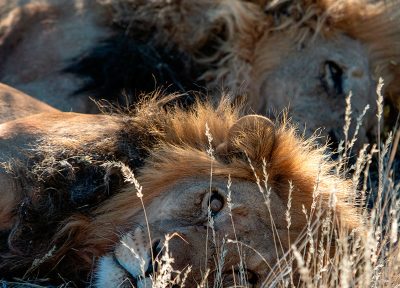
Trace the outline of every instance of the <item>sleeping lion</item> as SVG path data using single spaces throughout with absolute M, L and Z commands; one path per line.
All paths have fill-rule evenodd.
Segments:
M 273 118 L 287 106 L 294 122 L 299 123 L 309 136 L 320 127 L 323 134 L 338 143 L 343 137 L 344 114 L 347 96 L 352 92 L 352 118 L 359 118 L 369 104 L 357 137 L 361 144 L 370 141 L 370 136 L 376 134 L 376 87 L 378 76 L 385 80 L 385 98 L 398 106 L 400 90 L 400 1 L 338 0 L 301 0 L 297 1 L 241 0 L 156 0 L 152 1 L 132 0 L 73 0 L 69 1 L 53 0 L 32 1 L 0 0 L 0 81 L 17 88 L 63 111 L 88 112 L 96 111 L 96 107 L 88 98 L 106 99 L 124 104 L 125 98 L 120 92 L 129 92 L 134 102 L 140 98 L 140 93 L 162 86 L 168 90 L 187 93 L 182 101 L 186 106 L 193 102 L 191 90 L 203 89 L 218 103 L 221 90 L 228 90 L 238 102 L 245 98 L 248 110 Z M 355 131 L 356 121 L 352 121 L 350 135 Z
M 334 212 L 336 222 L 349 229 L 359 226 L 357 210 L 346 202 L 353 192 L 351 183 L 331 171 L 333 165 L 311 139 L 305 140 L 287 123 L 274 123 L 266 117 L 255 115 L 242 116 L 239 108 L 233 108 L 223 97 L 219 105 L 198 102 L 188 111 L 172 103 L 176 96 L 149 96 L 134 108 L 122 111 L 111 110 L 101 116 L 62 112 L 46 112 L 0 124 L 1 173 L 0 178 L 0 279 L 10 280 L 15 277 L 26 280 L 47 279 L 46 286 L 71 282 L 78 286 L 93 284 L 99 287 L 127 287 L 144 285 L 151 275 L 160 272 L 160 264 L 165 265 L 166 242 L 174 271 L 187 273 L 185 285 L 192 288 L 198 283 L 221 281 L 223 287 L 239 283 L 240 274 L 244 274 L 248 284 L 258 288 L 279 260 L 302 235 L 308 224 L 303 211 L 313 212 L 313 205 L 320 206 L 323 213 Z M 291 219 L 290 230 L 285 215 L 289 199 Z M 331 244 L 334 252 L 334 239 Z

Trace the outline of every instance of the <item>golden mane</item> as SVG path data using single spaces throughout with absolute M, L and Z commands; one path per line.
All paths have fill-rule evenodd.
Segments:
M 332 208 L 343 227 L 354 228 L 359 224 L 357 210 L 346 202 L 355 190 L 350 181 L 332 171 L 335 163 L 328 160 L 323 147 L 317 147 L 313 138 L 306 140 L 296 133 L 296 129 L 286 121 L 274 125 L 264 117 L 253 115 L 251 119 L 263 119 L 262 124 L 241 131 L 240 137 L 232 137 L 231 130 L 245 118 L 240 108 L 233 107 L 227 98 L 223 96 L 218 105 L 198 102 L 187 110 L 171 102 L 176 96 L 165 96 L 154 93 L 130 111 L 109 113 L 113 116 L 66 113 L 44 114 L 30 117 L 27 123 L 15 122 L 21 126 L 26 124 L 41 135 L 38 142 L 32 158 L 23 163 L 31 165 L 19 174 L 21 181 L 26 180 L 26 198 L 17 210 L 15 224 L 8 239 L 13 253 L 0 265 L 0 271 L 14 267 L 22 270 L 53 247 L 53 256 L 39 267 L 45 271 L 50 271 L 58 262 L 64 271 L 86 276 L 92 268 L 95 259 L 108 253 L 119 240 L 120 234 L 132 229 L 132 223 L 142 208 L 131 172 L 142 186 L 145 206 L 174 185 L 189 178 L 207 179 L 212 173 L 213 177 L 232 179 L 233 184 L 241 182 L 258 182 L 265 193 L 270 187 L 283 204 L 288 201 L 290 188 L 292 183 L 292 217 L 291 236 L 294 240 L 302 233 L 307 221 L 302 211 L 304 206 L 308 211 L 314 202 L 327 211 Z M 18 253 L 21 246 L 28 254 Z M 111 175 L 118 176 L 112 181 L 108 181 Z M 48 239 L 42 241 L 43 235 L 48 235 Z M 28 244 L 31 239 L 35 241 L 32 245 Z M 227 143 L 235 148 L 228 149 Z M 286 211 L 278 211 L 279 216 Z
M 306 224 L 302 209 L 303 204 L 308 210 L 315 199 L 320 199 L 323 207 L 328 209 L 329 205 L 334 205 L 338 221 L 350 228 L 358 227 L 359 221 L 355 208 L 346 202 L 355 191 L 350 182 L 331 172 L 334 164 L 324 152 L 325 147 L 318 148 L 313 138 L 305 140 L 296 133 L 296 129 L 287 122 L 276 124 L 275 141 L 270 158 L 266 153 L 263 143 L 267 140 L 261 130 L 246 134 L 246 141 L 257 143 L 257 147 L 247 146 L 243 151 L 247 157 L 221 154 L 217 148 L 227 140 L 229 130 L 240 117 L 240 109 L 233 108 L 224 97 L 216 108 L 211 104 L 198 102 L 191 110 L 187 111 L 175 106 L 166 110 L 160 107 L 154 99 L 145 101 L 137 107 L 130 121 L 133 127 L 141 126 L 145 130 L 157 136 L 158 140 L 149 149 L 149 155 L 143 167 L 135 175 L 143 190 L 145 205 L 176 182 L 189 177 L 210 177 L 211 167 L 213 176 L 230 177 L 236 181 L 261 181 L 262 189 L 267 189 L 263 184 L 267 173 L 267 185 L 273 189 L 285 203 L 288 199 L 290 181 L 294 188 L 292 196 L 293 218 L 292 230 L 300 233 Z M 97 208 L 92 219 L 81 217 L 69 219 L 59 235 L 78 235 L 81 252 L 89 247 L 94 250 L 90 254 L 98 255 L 98 251 L 106 250 L 119 238 L 115 231 L 122 231 L 129 226 L 129 221 L 142 207 L 138 198 L 136 187 L 132 184 Z M 206 128 L 212 137 L 212 141 L 206 134 Z M 210 156 L 210 142 L 213 153 L 213 157 Z M 332 204 L 332 198 L 337 202 Z

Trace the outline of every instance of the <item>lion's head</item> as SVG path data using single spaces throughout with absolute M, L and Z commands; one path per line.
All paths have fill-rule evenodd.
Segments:
M 193 267 L 188 282 L 201 281 L 206 269 L 210 269 L 210 281 L 215 270 L 220 269 L 228 283 L 232 281 L 231 270 L 238 271 L 238 264 L 242 261 L 253 281 L 258 283 L 275 264 L 277 260 L 301 234 L 307 222 L 302 210 L 310 211 L 313 202 L 329 210 L 332 196 L 336 201 L 335 209 L 338 219 L 348 227 L 354 227 L 358 214 L 345 202 L 353 190 L 349 182 L 331 172 L 332 165 L 327 161 L 322 148 L 316 148 L 312 141 L 300 138 L 288 124 L 274 124 L 265 117 L 253 115 L 241 117 L 239 112 L 223 100 L 216 109 L 210 104 L 198 104 L 188 111 L 172 106 L 165 109 L 152 99 L 139 106 L 134 113 L 113 116 L 66 113 L 40 114 L 0 125 L 2 147 L 9 147 L 3 158 L 20 157 L 24 165 L 29 165 L 28 170 L 20 170 L 12 189 L 0 192 L 7 201 L 0 204 L 10 206 L 13 200 L 15 209 L 1 216 L 10 223 L 1 227 L 8 234 L 8 250 L 1 253 L 3 260 L 0 269 L 11 275 L 26 274 L 26 266 L 37 275 L 47 275 L 49 271 L 70 280 L 83 280 L 97 264 L 97 285 L 107 287 L 110 283 L 119 284 L 127 278 L 137 281 L 141 273 L 139 260 L 134 257 L 137 252 L 144 260 L 144 272 L 151 273 L 151 249 L 155 255 L 162 247 L 165 234 L 177 235 L 169 241 L 170 252 L 175 261 L 174 268 L 182 270 L 189 265 Z M 290 192 L 292 221 L 288 236 L 285 214 Z M 217 269 L 214 260 L 219 257 L 224 240 L 226 249 L 225 264 Z M 146 216 L 137 194 L 143 194 Z M 146 227 L 150 229 L 151 241 L 149 240 Z M 3 175 L 1 180 L 13 181 Z M 228 239 L 235 240 L 236 244 L 228 243 Z M 18 143 L 16 148 L 9 143 Z
M 360 142 L 366 142 L 369 134 L 374 134 L 376 125 L 376 85 L 378 77 L 385 79 L 386 95 L 397 103 L 399 91 L 400 59 L 400 1 L 333 1 L 329 0 L 301 1 L 195 1 L 129 1 L 114 1 L 103 1 L 113 4 L 117 13 L 115 18 L 120 24 L 128 23 L 131 30 L 152 27 L 155 31 L 154 40 L 159 43 L 172 43 L 193 56 L 199 65 L 205 65 L 205 71 L 200 78 L 206 82 L 211 91 L 226 89 L 237 95 L 246 95 L 249 109 L 262 114 L 272 116 L 289 106 L 290 114 L 294 121 L 304 125 L 309 136 L 318 128 L 323 127 L 323 134 L 328 135 L 334 140 L 343 139 L 344 116 L 347 96 L 352 92 L 351 100 L 354 119 L 362 115 L 366 105 L 370 106 L 363 125 L 357 136 Z M 355 119 L 353 121 L 350 135 L 355 129 Z
M 253 115 L 241 117 L 224 103 L 215 110 L 209 105 L 199 105 L 188 113 L 178 109 L 161 114 L 163 137 L 153 148 L 137 179 L 142 186 L 146 216 L 138 200 L 138 186 L 131 185 L 99 209 L 98 224 L 93 228 L 98 230 L 111 224 L 110 217 L 116 221 L 112 226 L 123 227 L 119 241 L 114 245 L 110 253 L 100 258 L 100 264 L 97 271 L 97 284 L 102 287 L 132 279 L 137 282 L 142 272 L 151 269 L 151 252 L 155 255 L 162 250 L 165 235 L 177 235 L 169 241 L 169 250 L 175 261 L 173 267 L 181 271 L 192 265 L 192 272 L 187 280 L 190 286 L 201 282 L 207 268 L 214 272 L 220 268 L 226 285 L 233 284 L 232 270 L 239 272 L 239 264 L 242 259 L 252 282 L 260 284 L 276 263 L 277 258 L 289 249 L 289 243 L 294 243 L 306 225 L 306 220 L 302 213 L 302 206 L 309 210 L 313 201 L 322 201 L 324 207 L 328 207 L 329 199 L 334 194 L 339 200 L 337 210 L 340 219 L 347 225 L 354 226 L 357 217 L 351 207 L 345 204 L 345 198 L 352 193 L 348 182 L 331 174 L 330 167 L 320 149 L 315 148 L 311 142 L 300 139 L 287 124 L 275 125 L 267 118 Z M 292 224 L 289 240 L 285 215 L 291 184 L 294 188 L 292 192 Z M 223 267 L 217 268 L 218 259 L 225 252 Z M 225 244 L 228 239 L 235 240 L 241 244 Z M 138 255 L 144 259 L 142 269 L 137 259 Z M 104 234 L 95 238 L 106 238 L 111 235 Z M 145 227 L 149 227 L 151 242 Z M 124 221 L 120 221 L 120 215 L 124 215 Z M 212 272 L 209 279 L 214 281 Z

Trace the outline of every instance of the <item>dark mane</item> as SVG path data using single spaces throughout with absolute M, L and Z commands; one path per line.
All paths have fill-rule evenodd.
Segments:
M 106 99 L 113 103 L 124 105 L 136 103 L 140 99 L 140 95 L 162 88 L 167 94 L 176 92 L 185 94 L 179 100 L 185 106 L 193 104 L 195 99 L 193 91 L 204 92 L 205 82 L 198 80 L 203 68 L 194 62 L 190 54 L 180 51 L 176 47 L 160 45 L 142 37 L 128 35 L 121 29 L 116 29 L 115 34 L 109 38 L 100 42 L 89 51 L 71 61 L 63 71 L 67 73 L 72 73 L 87 79 L 85 84 L 77 90 L 75 94 L 85 93 L 96 99 Z

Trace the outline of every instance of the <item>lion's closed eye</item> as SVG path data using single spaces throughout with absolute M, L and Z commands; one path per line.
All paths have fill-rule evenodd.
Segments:
M 342 68 L 334 61 L 329 60 L 324 62 L 322 71 L 320 79 L 321 79 L 322 85 L 325 90 L 328 94 L 328 95 L 335 96 L 342 95 L 344 92 L 344 73 Z

